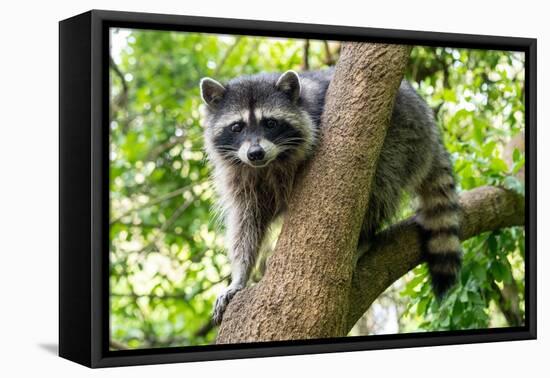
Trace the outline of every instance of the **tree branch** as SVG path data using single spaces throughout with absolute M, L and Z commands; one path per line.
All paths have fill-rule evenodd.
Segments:
M 110 340 L 109 342 L 109 346 L 111 350 L 125 350 L 129 349 L 128 346 L 122 343 L 115 340 Z
M 181 195 L 186 192 L 192 189 L 193 186 L 200 185 L 207 181 L 206 180 L 202 180 L 182 187 L 153 199 L 144 204 L 139 205 L 126 210 L 121 213 L 121 214 L 110 220 L 110 225 L 120 222 L 122 218 L 123 218 L 130 214 L 134 213 L 138 211 L 158 204 L 176 197 Z
M 310 69 L 309 61 L 309 57 L 310 43 L 309 39 L 306 39 L 304 43 L 303 52 L 303 60 L 302 69 L 306 71 Z
M 176 222 L 177 222 L 180 217 L 187 208 L 192 204 L 196 197 L 193 195 L 182 204 L 173 212 L 168 220 L 162 225 L 158 231 L 156 237 L 155 235 L 152 241 L 151 241 L 140 250 L 135 252 L 137 255 L 147 253 L 151 251 L 156 244 L 160 239 L 165 231 L 169 229 Z
M 243 37 L 239 36 L 235 39 L 235 40 L 233 44 L 227 48 L 222 58 L 219 63 L 218 63 L 214 72 L 212 76 L 216 79 L 221 73 L 222 69 L 232 53 L 241 41 Z
M 109 66 L 115 73 L 118 77 L 121 82 L 122 90 L 118 97 L 112 102 L 117 105 L 118 108 L 124 108 L 127 102 L 128 98 L 128 86 L 124 75 L 111 56 L 109 56 Z
M 358 262 L 354 273 L 352 288 L 350 295 L 350 310 L 348 316 L 347 325 L 348 331 L 370 306 L 378 296 L 396 280 L 422 262 L 422 258 L 416 223 L 411 218 L 390 227 L 378 235 L 367 253 Z M 462 208 L 461 240 L 466 240 L 483 232 L 495 230 L 506 227 L 524 225 L 525 218 L 524 207 L 524 198 L 517 193 L 501 188 L 485 186 L 461 194 L 460 201 Z
M 502 290 L 494 280 L 491 284 L 493 289 L 498 295 L 497 305 L 504 316 L 509 326 L 514 327 L 523 325 L 523 317 L 519 305 L 520 299 L 519 301 L 518 289 L 516 281 L 513 279 L 509 282 L 504 282 Z
M 333 57 L 329 44 L 327 40 L 324 40 L 323 42 L 325 54 L 325 59 L 324 61 L 326 65 L 331 66 L 335 63 L 335 59 Z

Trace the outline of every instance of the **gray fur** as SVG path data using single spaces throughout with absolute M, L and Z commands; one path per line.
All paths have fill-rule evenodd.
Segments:
M 217 299 L 213 316 L 215 322 L 220 322 L 227 305 L 236 292 L 245 287 L 262 241 L 271 222 L 285 211 L 296 174 L 315 150 L 326 91 L 333 74 L 333 69 L 323 71 L 268 73 L 236 78 L 222 85 L 209 78 L 201 80 L 201 94 L 207 105 L 205 117 L 205 146 L 214 170 L 213 178 L 219 197 L 219 207 L 227 228 L 227 246 L 232 264 L 232 283 Z M 407 192 L 421 197 L 417 217 L 423 239 L 424 253 L 429 264 L 434 291 L 439 298 L 453 285 L 460 269 L 461 252 L 458 232 L 460 213 L 449 156 L 444 147 L 430 108 L 407 82 L 403 81 L 397 93 L 390 125 L 380 156 L 361 236 L 362 240 L 369 239 L 396 215 L 403 192 Z M 252 145 L 269 146 L 269 150 L 262 162 L 250 161 L 245 153 Z M 277 119 L 278 132 L 267 128 L 267 119 Z

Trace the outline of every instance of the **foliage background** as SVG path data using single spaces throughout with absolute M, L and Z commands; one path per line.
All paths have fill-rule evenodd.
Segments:
M 208 181 L 209 169 L 203 150 L 198 83 L 203 76 L 211 76 L 223 82 L 235 76 L 265 71 L 316 69 L 334 64 L 338 57 L 339 43 L 333 42 L 140 30 L 113 29 L 111 33 L 110 208 L 110 321 L 112 349 L 196 345 L 213 343 L 217 329 L 210 323 L 210 314 L 217 292 L 228 283 L 229 267 L 223 248 L 223 231 L 210 212 L 215 195 Z M 498 185 L 523 192 L 524 60 L 523 53 L 416 46 L 413 50 L 406 76 L 433 108 L 454 161 L 459 188 L 464 191 L 485 184 Z M 392 285 L 357 323 L 350 335 L 515 326 L 524 322 L 524 228 L 510 228 L 477 236 L 464 243 L 465 261 L 459 285 L 439 304 L 432 298 L 425 265 L 421 265 Z M 254 274 L 255 281 L 261 277 L 270 246 L 277 237 L 273 235 Z M 401 216 L 411 215 L 413 207 L 405 202 Z

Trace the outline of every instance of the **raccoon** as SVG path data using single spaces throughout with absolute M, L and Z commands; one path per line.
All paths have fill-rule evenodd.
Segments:
M 203 78 L 200 83 L 201 97 L 205 104 L 204 135 L 206 153 L 213 167 L 213 181 L 219 197 L 219 207 L 226 226 L 226 241 L 231 264 L 231 283 L 217 298 L 213 314 L 214 323 L 220 323 L 226 307 L 236 292 L 245 287 L 265 234 L 273 220 L 285 213 L 296 175 L 315 151 L 327 89 L 333 76 L 333 69 L 319 71 L 267 73 L 238 77 L 222 84 L 211 78 Z M 450 158 L 444 146 L 431 109 L 406 80 L 401 83 L 395 99 L 391 121 L 380 155 L 360 238 L 360 245 L 374 236 L 397 212 L 403 193 L 407 192 L 420 198 L 416 217 L 434 292 L 439 299 L 452 287 L 457 278 L 461 265 L 461 247 L 459 237 L 460 210 Z

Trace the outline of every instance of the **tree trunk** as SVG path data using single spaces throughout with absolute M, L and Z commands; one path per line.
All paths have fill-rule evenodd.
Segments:
M 320 145 L 312 162 L 297 179 L 281 234 L 264 276 L 258 284 L 237 294 L 226 311 L 216 342 L 224 343 L 334 337 L 345 335 L 354 260 L 360 227 L 367 207 L 371 183 L 379 154 L 389 122 L 395 94 L 402 79 L 410 48 L 406 46 L 357 43 L 347 43 L 342 46 L 341 56 L 336 66 L 334 78 L 329 87 L 322 121 Z
M 334 76 L 327 94 L 326 105 L 322 120 L 322 133 L 319 147 L 314 158 L 296 181 L 285 222 L 275 250 L 268 263 L 265 275 L 259 283 L 238 293 L 227 308 L 217 338 L 217 343 L 233 343 L 339 337 L 344 336 L 378 296 L 397 279 L 422 262 L 416 226 L 411 218 L 388 228 L 370 242 L 370 250 L 356 262 L 359 230 L 367 208 L 371 185 L 378 157 L 390 118 L 394 97 L 402 77 L 409 51 L 407 46 L 355 43 L 344 43 Z M 524 223 L 524 200 L 518 194 L 499 188 L 483 187 L 461 194 L 461 203 L 464 209 L 460 236 L 464 240 L 482 232 Z

